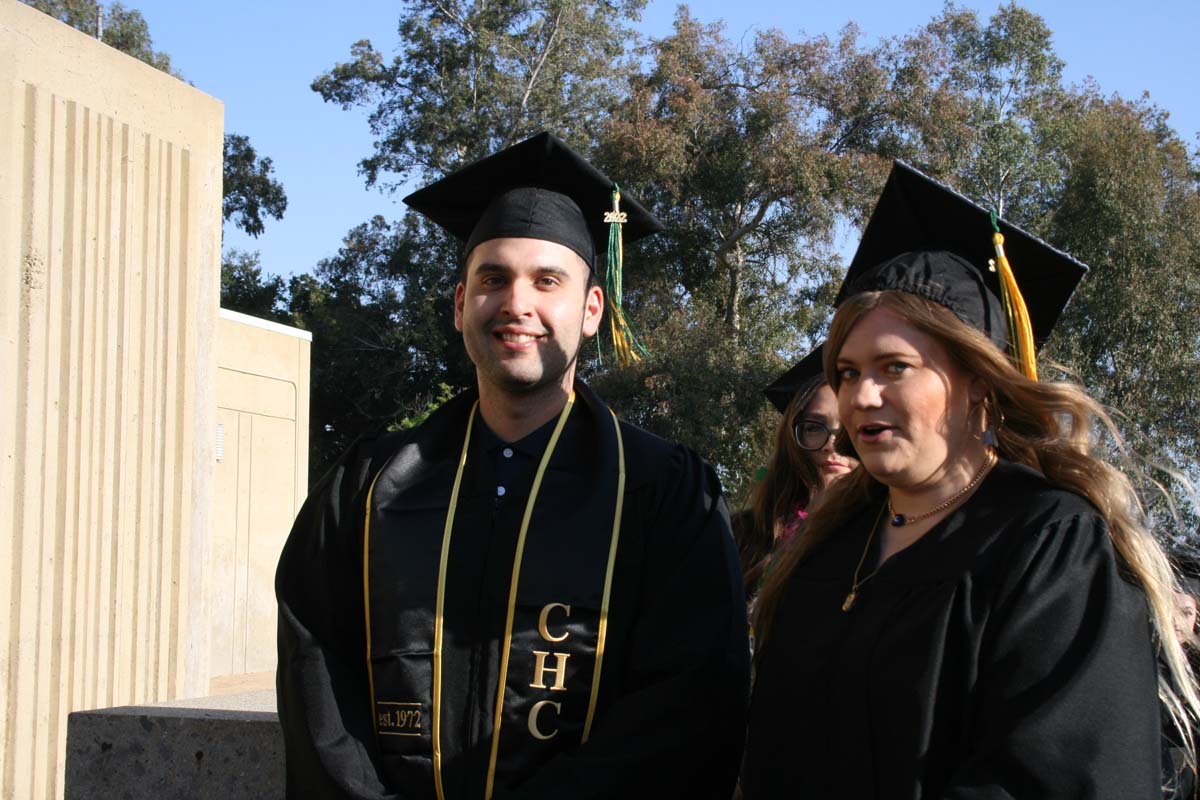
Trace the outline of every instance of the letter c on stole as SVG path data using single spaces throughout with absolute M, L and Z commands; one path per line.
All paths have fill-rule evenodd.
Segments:
M 542 709 L 546 706 L 553 706 L 557 715 L 561 710 L 561 703 L 546 700 L 542 700 L 534 704 L 530 712 L 528 719 L 528 730 L 533 737 L 539 740 L 549 740 L 557 735 L 558 731 L 557 728 L 548 734 L 541 733 L 538 723 L 539 715 Z
M 546 605 L 542 609 L 539 615 L 538 624 L 538 630 L 540 635 L 545 641 L 554 643 L 563 641 L 567 639 L 569 635 L 569 631 L 564 631 L 561 635 L 556 637 L 551 635 L 548 629 L 548 617 L 550 612 L 555 608 L 559 608 L 564 609 L 566 616 L 570 616 L 571 609 L 569 605 L 555 602 Z

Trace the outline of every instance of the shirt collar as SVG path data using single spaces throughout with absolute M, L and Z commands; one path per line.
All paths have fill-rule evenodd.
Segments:
M 524 456 L 532 458 L 539 458 L 544 452 L 548 444 L 558 420 L 558 415 L 516 442 L 506 442 L 491 430 L 481 415 L 479 415 L 480 442 L 485 451 L 490 454 L 502 448 L 507 447 Z

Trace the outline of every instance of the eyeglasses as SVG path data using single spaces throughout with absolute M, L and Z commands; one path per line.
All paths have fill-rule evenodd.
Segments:
M 802 419 L 795 422 L 793 426 L 793 432 L 795 440 L 801 449 L 809 451 L 815 451 L 824 448 L 828 441 L 840 431 L 840 427 L 832 429 L 819 421 Z

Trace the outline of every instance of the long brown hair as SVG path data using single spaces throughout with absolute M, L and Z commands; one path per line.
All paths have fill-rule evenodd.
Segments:
M 742 565 L 744 583 L 748 590 L 757 584 L 762 575 L 766 558 L 772 552 L 776 538 L 793 519 L 797 509 L 807 509 L 813 492 L 820 480 L 815 462 L 797 444 L 793 430 L 796 421 L 800 419 L 820 388 L 827 385 L 826 376 L 818 375 L 800 387 L 781 416 L 774 435 L 774 446 L 763 478 L 752 487 L 749 506 L 736 527 L 740 561 Z
M 852 328 L 871 311 L 883 308 L 920 331 L 937 339 L 963 370 L 984 380 L 991 389 L 991 401 L 1004 420 L 998 431 L 998 452 L 1001 457 L 1037 470 L 1052 484 L 1088 499 L 1104 517 L 1114 549 L 1149 601 L 1153 625 L 1165 667 L 1159 677 L 1159 694 L 1185 741 L 1190 741 L 1191 720 L 1200 719 L 1200 696 L 1174 624 L 1177 582 L 1163 548 L 1144 526 L 1141 506 L 1128 478 L 1096 453 L 1096 425 L 1106 429 L 1120 447 L 1122 442 L 1108 413 L 1079 386 L 1068 382 L 1041 382 L 1025 377 L 983 333 L 961 321 L 950 310 L 908 292 L 887 291 L 862 293 L 846 300 L 834 316 L 825 350 L 825 374 L 836 393 L 838 387 L 837 356 Z M 757 656 L 769 648 L 771 623 L 793 571 L 819 543 L 837 534 L 845 521 L 864 505 L 881 502 L 886 488 L 861 468 L 833 485 L 806 523 L 805 535 L 784 551 L 767 577 L 757 605 L 754 624 L 758 637 Z

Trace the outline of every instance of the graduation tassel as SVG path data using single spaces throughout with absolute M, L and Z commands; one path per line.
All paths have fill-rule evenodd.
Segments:
M 994 229 L 993 240 L 997 258 L 995 263 L 999 272 L 1002 300 L 1006 315 L 1013 356 L 1019 369 L 1029 378 L 1037 381 L 1036 350 L 1028 310 L 1004 251 L 1004 237 L 999 228 L 994 210 L 991 214 L 991 221 Z
M 638 341 L 623 311 L 622 290 L 623 249 L 622 226 L 628 216 L 619 208 L 620 194 L 619 186 L 614 184 L 612 195 L 613 209 L 605 214 L 604 221 L 610 225 L 607 260 L 606 284 L 614 353 L 620 366 L 628 366 L 649 353 Z

